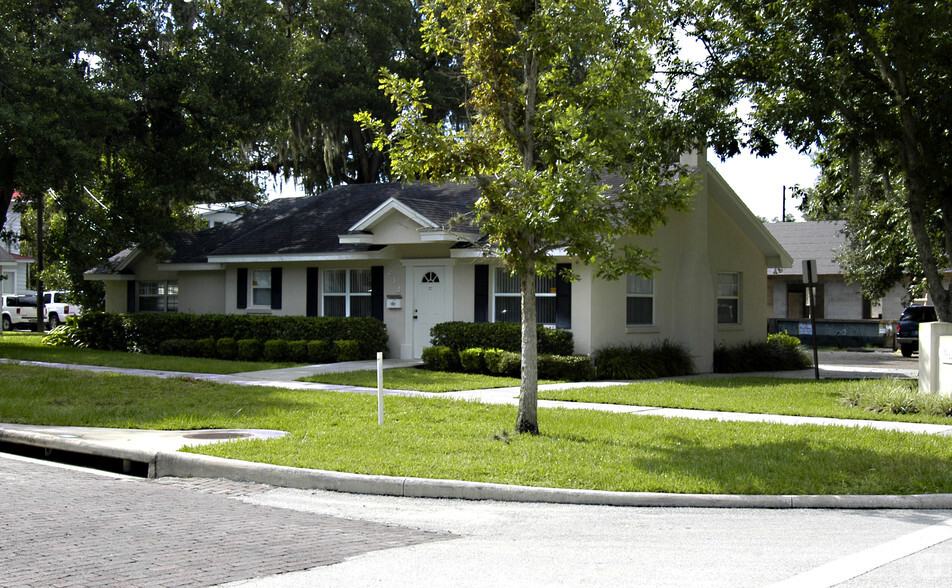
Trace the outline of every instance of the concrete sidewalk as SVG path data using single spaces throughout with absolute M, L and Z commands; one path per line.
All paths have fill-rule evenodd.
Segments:
M 183 447 L 229 439 L 273 438 L 283 435 L 283 431 L 243 430 L 163 431 L 0 424 L 0 442 L 21 443 L 56 450 L 110 456 L 149 463 L 150 476 L 200 477 L 221 478 L 279 486 L 401 496 L 590 504 L 661 506 L 709 506 L 789 508 L 952 508 L 952 495 L 880 496 L 758 496 L 736 495 L 675 495 L 651 493 L 628 493 L 524 487 L 460 481 L 362 475 L 275 466 L 177 452 Z M 539 408 L 558 408 L 705 420 L 763 422 L 798 425 L 862 427 L 922 434 L 952 434 L 952 426 L 901 422 L 805 417 L 540 400 Z M 292 380 L 312 374 L 376 368 L 376 362 L 354 362 L 225 375 L 86 366 L 0 359 L 0 363 L 6 363 L 166 378 L 186 377 L 231 384 L 358 393 L 376 393 L 376 389 L 298 382 Z M 386 390 L 388 395 L 399 395 L 449 398 L 495 404 L 517 404 L 519 389 L 515 387 L 443 393 Z M 630 382 L 586 382 L 541 385 L 539 390 L 624 385 Z M 385 369 L 413 366 L 420 362 L 385 359 Z M 797 378 L 813 377 L 813 369 L 778 376 Z M 877 377 L 915 377 L 889 370 L 878 373 Z M 828 373 L 853 373 L 860 368 L 837 366 Z M 742 376 L 779 374 L 733 374 Z

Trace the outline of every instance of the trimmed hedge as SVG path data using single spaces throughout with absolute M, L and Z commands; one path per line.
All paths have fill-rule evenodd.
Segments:
M 361 353 L 361 346 L 359 341 L 349 340 L 337 340 L 333 342 L 336 355 L 336 360 L 339 362 L 356 361 L 369 358 Z
M 457 353 L 470 348 L 499 349 L 512 352 L 521 352 L 521 325 L 517 323 L 474 323 L 456 321 L 436 324 L 430 331 L 432 345 L 448 347 Z M 574 354 L 574 341 L 571 331 L 560 329 L 553 329 L 537 325 L 539 354 L 570 355 Z
M 624 380 L 651 379 L 686 375 L 694 373 L 693 361 L 689 352 L 683 345 L 668 340 L 647 346 L 641 345 L 625 345 L 611 346 L 599 349 L 593 355 L 596 377 L 600 379 L 619 379 Z
M 454 371 L 461 369 L 465 372 L 500 376 L 519 377 L 521 373 L 521 354 L 499 349 L 490 349 L 474 348 L 463 350 L 458 354 L 446 346 L 435 346 L 423 349 L 424 368 L 437 371 Z M 587 356 L 558 356 L 550 354 L 540 354 L 538 358 L 538 377 L 542 379 L 580 381 L 593 380 L 594 370 L 591 358 Z
M 424 347 L 421 357 L 424 369 L 435 371 L 454 371 L 461 366 L 457 354 L 453 350 L 448 347 L 442 346 Z
M 87 312 L 76 318 L 69 328 L 75 329 L 75 337 L 84 346 L 96 349 L 150 353 L 157 352 L 160 344 L 167 339 L 255 339 L 262 345 L 269 340 L 339 341 L 344 340 L 357 341 L 361 358 L 369 358 L 379 351 L 386 351 L 388 339 L 385 325 L 377 319 L 367 318 L 233 315 L 218 314 L 158 313 L 120 314 L 97 312 Z
M 719 346 L 715 348 L 713 359 L 713 371 L 719 373 L 736 373 L 770 371 L 787 371 L 811 368 L 813 364 L 810 357 L 800 349 L 800 340 L 785 333 L 770 335 L 766 342 L 749 342 L 733 347 Z

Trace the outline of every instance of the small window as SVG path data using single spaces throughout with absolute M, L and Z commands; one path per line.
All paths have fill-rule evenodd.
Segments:
M 720 324 L 740 324 L 740 319 L 739 315 L 740 307 L 740 275 L 737 273 L 718 273 L 717 296 L 717 322 Z
M 138 282 L 138 311 L 143 312 L 177 312 L 178 308 L 177 300 L 178 298 L 178 282 L 173 280 L 171 281 L 148 281 Z
M 513 274 L 505 268 L 497 267 L 495 271 L 494 294 L 494 322 L 521 322 L 521 289 L 519 276 Z M 556 291 L 557 278 L 553 277 L 536 276 L 535 282 L 536 292 L 536 298 L 537 324 L 555 325 L 557 308 Z
M 372 306 L 371 269 L 329 269 L 324 271 L 323 278 L 323 316 L 352 317 L 370 317 L 372 312 Z
M 654 304 L 653 279 L 632 274 L 628 274 L 627 279 L 626 322 L 628 326 L 642 326 L 654 324 Z
M 270 307 L 271 305 L 272 283 L 271 270 L 253 270 L 251 278 L 252 306 L 263 306 Z

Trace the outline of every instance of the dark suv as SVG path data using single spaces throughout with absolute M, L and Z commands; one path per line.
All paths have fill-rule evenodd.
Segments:
M 919 345 L 918 335 L 920 323 L 937 321 L 937 315 L 934 306 L 928 306 L 916 305 L 907 307 L 902 313 L 900 317 L 896 333 L 896 338 L 900 348 L 903 357 L 910 357 L 913 353 L 918 351 Z

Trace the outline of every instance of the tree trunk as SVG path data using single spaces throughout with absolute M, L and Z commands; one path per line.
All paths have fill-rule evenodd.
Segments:
M 37 315 L 36 332 L 41 333 L 45 331 L 44 310 L 45 310 L 44 297 L 44 291 L 42 277 L 42 273 L 44 269 L 43 242 L 44 216 L 44 204 L 45 194 L 41 192 L 35 196 L 36 228 L 36 249 L 35 253 L 36 261 L 36 269 Z
M 517 420 L 515 428 L 516 433 L 529 433 L 535 435 L 539 434 L 537 414 L 538 396 L 538 380 L 536 312 L 535 271 L 534 263 L 529 263 L 523 270 L 521 274 L 521 328 L 522 332 L 521 351 L 521 384 Z

